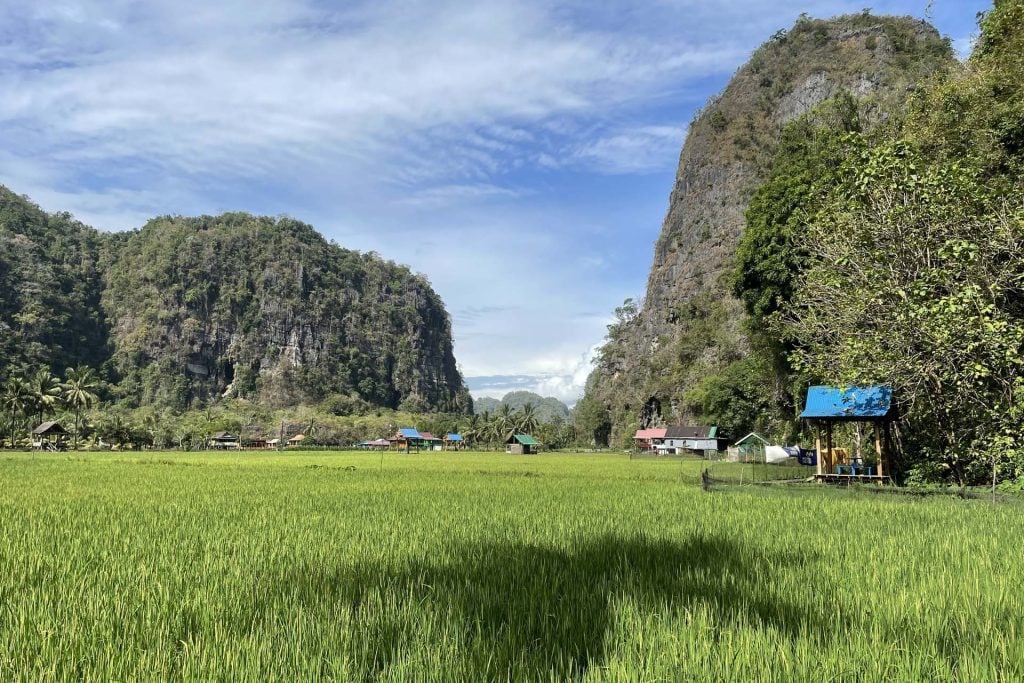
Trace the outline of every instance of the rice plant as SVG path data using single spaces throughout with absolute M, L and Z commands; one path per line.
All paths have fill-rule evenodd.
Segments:
M 0 458 L 0 680 L 896 680 L 1018 680 L 1024 677 L 1022 508 L 1012 500 L 998 505 L 947 498 L 913 499 L 832 490 L 819 486 L 721 489 L 705 494 L 698 485 L 699 463 L 636 461 L 609 455 L 395 454 L 123 454 Z

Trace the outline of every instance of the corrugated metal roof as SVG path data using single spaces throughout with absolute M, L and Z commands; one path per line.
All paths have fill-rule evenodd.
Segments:
M 401 436 L 407 439 L 420 439 L 421 436 L 417 429 L 413 428 L 400 428 L 398 431 Z
M 714 438 L 714 427 L 704 426 L 671 426 L 667 428 L 665 438 L 697 438 L 701 439 Z
M 420 432 L 420 438 L 427 441 L 440 441 L 440 439 L 429 432 Z
M 852 387 L 845 388 L 822 386 L 809 387 L 804 411 L 800 414 L 800 418 L 815 419 L 846 419 L 850 420 L 885 417 L 891 410 L 891 386 L 874 386 Z
M 540 443 L 533 437 L 529 435 L 520 434 L 516 434 L 514 437 L 516 441 L 523 445 L 540 445 Z
M 665 438 L 667 429 L 663 428 L 654 428 L 648 429 L 637 430 L 633 439 L 638 439 L 642 440 L 651 439 Z
M 462 441 L 463 439 L 462 435 L 457 433 L 450 433 L 445 437 L 449 441 Z

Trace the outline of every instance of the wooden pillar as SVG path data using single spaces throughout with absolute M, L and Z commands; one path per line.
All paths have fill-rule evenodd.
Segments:
M 821 429 L 820 425 L 816 425 L 815 436 L 816 436 L 815 441 L 817 457 L 817 475 L 822 475 L 823 471 L 822 467 L 824 454 L 822 450 L 821 441 Z
M 826 422 L 826 434 L 828 458 L 828 474 L 834 474 L 834 469 L 833 438 L 832 422 Z
M 875 441 L 878 473 L 879 477 L 884 477 L 884 466 L 883 461 L 884 455 L 881 436 L 881 430 L 877 421 L 874 424 Z

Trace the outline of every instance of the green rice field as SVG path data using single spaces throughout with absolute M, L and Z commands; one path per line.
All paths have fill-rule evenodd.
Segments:
M 700 461 L 630 461 L 623 455 L 511 456 L 493 453 L 378 453 L 0 454 L 0 681 L 219 680 L 245 681 L 380 680 L 852 681 L 881 680 L 1023 680 L 1024 676 L 1024 509 L 1019 503 L 881 495 L 814 485 L 699 488 Z

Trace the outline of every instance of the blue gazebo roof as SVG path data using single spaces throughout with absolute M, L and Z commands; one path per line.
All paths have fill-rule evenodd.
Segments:
M 813 419 L 839 421 L 871 420 L 887 417 L 892 410 L 891 399 L 891 387 L 883 385 L 873 386 L 847 387 L 813 386 L 809 388 L 804 411 L 800 415 L 800 419 Z
M 464 437 L 457 433 L 448 433 L 446 439 L 449 441 L 462 441 Z
M 422 438 L 420 434 L 417 429 L 413 428 L 399 428 L 399 434 L 403 437 L 407 439 L 420 439 Z

